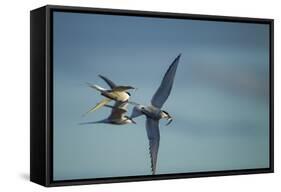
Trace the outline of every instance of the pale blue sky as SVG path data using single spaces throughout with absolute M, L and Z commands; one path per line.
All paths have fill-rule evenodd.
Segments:
M 156 174 L 260 168 L 269 167 L 269 100 L 268 96 L 269 86 L 269 26 L 265 24 L 239 23 L 167 19 L 54 12 L 54 108 L 54 180 L 77 179 L 140 175 L 150 175 L 150 163 L 144 117 L 136 119 L 137 125 L 118 126 L 114 125 L 77 125 L 81 122 L 101 120 L 110 114 L 110 109 L 103 108 L 84 117 L 80 116 L 103 98 L 98 93 L 87 87 L 85 83 L 89 82 L 108 87 L 97 75 L 102 74 L 108 77 L 118 84 L 135 86 L 139 89 L 132 94 L 131 99 L 140 103 L 147 104 L 158 87 L 165 72 L 174 58 L 180 53 L 182 53 L 172 92 L 164 107 L 175 119 L 167 128 L 164 121 L 160 122 L 161 137 Z

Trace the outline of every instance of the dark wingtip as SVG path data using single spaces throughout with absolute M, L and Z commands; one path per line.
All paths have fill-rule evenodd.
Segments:
M 98 76 L 101 78 L 103 78 L 103 75 L 99 74 Z
M 153 159 L 152 158 L 151 148 L 149 145 L 149 151 L 151 163 L 151 171 L 152 175 L 155 175 L 155 170 L 156 172 L 155 168 L 157 167 L 154 167 Z
M 181 52 L 174 60 L 173 63 L 178 62 L 181 56 Z
M 105 78 L 106 80 L 106 77 L 100 74 L 97 76 L 100 77 L 102 79 L 106 81 Z

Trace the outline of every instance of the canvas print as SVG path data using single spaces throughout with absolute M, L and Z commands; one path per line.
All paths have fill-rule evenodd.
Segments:
M 269 34 L 270 30 L 268 24 L 218 21 L 175 19 L 134 16 L 123 16 L 88 13 L 78 13 L 53 11 L 53 99 L 54 103 L 53 118 L 53 181 L 170 174 L 181 173 L 193 173 L 213 171 L 244 170 L 266 168 L 270 167 L 269 150 Z

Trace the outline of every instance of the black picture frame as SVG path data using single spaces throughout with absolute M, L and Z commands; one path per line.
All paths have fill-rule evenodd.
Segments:
M 200 177 L 219 176 L 264 173 L 274 173 L 274 92 L 274 19 L 268 19 L 237 17 L 186 14 L 178 13 L 155 12 L 128 10 L 107 9 L 80 7 L 59 6 L 53 5 L 46 5 L 46 6 L 30 11 L 30 56 L 31 74 L 30 79 L 31 86 L 30 95 L 30 180 L 41 185 L 50 187 L 55 186 L 91 184 L 121 182 L 140 181 L 155 180 Z M 250 169 L 206 172 L 173 174 L 153 175 L 105 178 L 72 180 L 54 181 L 53 179 L 53 132 L 52 128 L 53 116 L 53 72 L 52 61 L 53 57 L 52 48 L 53 39 L 52 34 L 53 11 L 73 12 L 84 13 L 91 13 L 115 15 L 138 16 L 145 17 L 168 18 L 196 20 L 221 21 L 249 23 L 257 23 L 268 24 L 270 28 L 270 51 L 269 82 L 270 114 L 269 135 L 270 145 L 269 155 L 270 167 L 261 169 Z

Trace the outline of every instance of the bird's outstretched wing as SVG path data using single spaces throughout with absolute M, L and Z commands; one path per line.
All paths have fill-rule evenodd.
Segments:
M 173 84 L 174 79 L 181 54 L 179 54 L 172 63 L 169 68 L 166 72 L 164 77 L 163 78 L 160 86 L 154 95 L 151 101 L 151 104 L 156 107 L 158 108 L 162 108 L 163 105 L 167 99 L 170 94 Z
M 142 113 L 141 109 L 141 105 L 137 105 L 135 106 L 134 107 L 131 114 L 130 118 L 135 118 L 144 114 Z
M 89 110 L 84 114 L 82 115 L 84 116 L 89 113 L 92 112 L 93 112 L 105 105 L 111 101 L 111 99 L 107 98 L 104 99 L 95 105 L 94 107 Z
M 115 102 L 115 105 L 110 107 L 111 109 L 112 107 L 111 113 L 108 118 L 109 119 L 122 119 L 122 116 L 127 112 L 127 108 L 128 104 L 127 102 Z M 105 106 L 109 107 L 108 105 Z
M 94 124 L 107 123 L 110 121 L 107 119 L 104 119 L 104 120 L 89 122 L 85 122 L 79 123 L 79 125 L 83 125 Z
M 121 92 L 126 91 L 132 89 L 136 89 L 130 86 L 124 86 L 120 85 L 122 86 L 117 86 L 115 87 L 111 90 L 109 91 L 116 91 Z
M 99 77 L 103 79 L 109 86 L 111 89 L 115 88 L 117 85 L 112 81 L 106 77 L 102 75 L 99 75 Z
M 149 149 L 151 161 L 151 166 L 152 174 L 154 175 L 156 171 L 157 158 L 159 146 L 160 138 L 159 125 L 159 121 L 157 120 L 152 119 L 148 117 L 147 116 L 146 123 L 146 128 L 147 134 L 149 141 Z
M 100 92 L 106 91 L 107 90 L 103 88 L 98 85 L 90 84 L 92 83 L 87 83 L 87 84 L 89 87 L 94 89 Z

